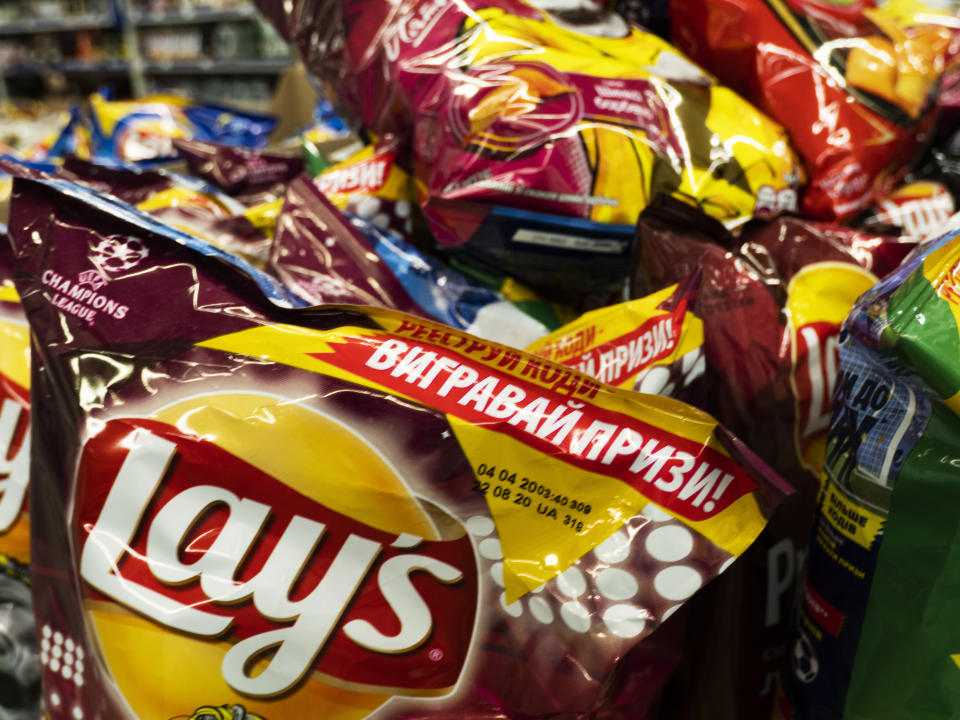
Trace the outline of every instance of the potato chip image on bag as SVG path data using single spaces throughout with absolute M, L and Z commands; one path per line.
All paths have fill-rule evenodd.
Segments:
M 709 416 L 675 400 L 620 391 L 567 367 L 398 311 L 349 304 L 298 308 L 275 281 L 221 250 L 66 182 L 17 179 L 10 214 L 20 293 L 35 335 L 33 476 L 40 477 L 30 506 L 36 540 L 34 598 L 42 639 L 58 648 L 44 663 L 45 699 L 52 719 L 168 720 L 175 717 L 347 718 L 650 717 L 672 661 L 649 635 L 751 544 L 790 488 Z

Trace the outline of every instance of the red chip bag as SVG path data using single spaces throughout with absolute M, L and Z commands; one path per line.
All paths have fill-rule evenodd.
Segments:
M 293 0 L 276 9 L 265 0 L 259 3 L 301 51 L 307 68 L 336 86 L 343 100 L 372 133 L 396 135 L 409 151 L 425 219 L 438 244 L 481 272 L 506 273 L 558 300 L 578 302 L 564 293 L 614 290 L 622 283 L 637 215 L 659 191 L 689 200 L 711 215 L 732 224 L 796 209 L 802 172 L 784 129 L 694 64 L 665 41 L 592 2 L 575 3 L 514 0 L 416 0 L 399 4 L 382 0 Z
M 650 718 L 676 657 L 678 628 L 645 638 L 753 542 L 789 488 L 709 416 L 677 401 L 613 389 L 564 366 L 393 310 L 334 305 L 295 309 L 276 282 L 215 248 L 69 183 L 16 179 L 11 208 L 11 235 L 17 256 L 18 286 L 36 339 L 33 461 L 35 554 L 34 599 L 42 636 L 60 648 L 44 661 L 45 703 L 53 719 L 163 720 L 224 712 L 274 720 L 322 718 Z
M 813 216 L 842 219 L 850 217 L 893 189 L 929 136 L 936 115 L 931 102 L 951 52 L 951 18 L 940 19 L 925 3 L 890 3 L 880 9 L 870 0 L 849 3 L 829 0 L 671 0 L 673 39 L 694 59 L 750 99 L 784 125 L 806 167 L 809 185 L 802 199 L 802 209 Z

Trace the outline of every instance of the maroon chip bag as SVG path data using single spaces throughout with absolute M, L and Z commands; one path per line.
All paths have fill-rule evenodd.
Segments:
M 279 720 L 556 719 L 667 720 L 658 710 L 659 696 L 683 649 L 684 603 L 723 573 L 754 541 L 791 488 L 709 415 L 673 399 L 612 388 L 565 366 L 406 313 L 356 305 L 298 306 L 279 283 L 234 257 L 125 205 L 67 182 L 16 178 L 9 225 L 16 258 L 16 284 L 33 333 L 32 460 L 33 597 L 41 643 L 45 704 L 51 720 L 158 720 L 215 717 Z
M 786 652 L 791 611 L 816 507 L 815 501 L 837 365 L 837 339 L 842 322 L 856 298 L 897 265 L 914 245 L 913 241 L 859 231 L 833 224 L 788 217 L 748 224 L 737 237 L 687 204 L 662 196 L 641 215 L 637 231 L 639 251 L 632 281 L 636 297 L 672 284 L 697 270 L 702 275 L 693 310 L 703 321 L 707 392 L 704 408 L 723 420 L 798 490 L 785 504 L 754 546 L 722 578 L 691 604 L 689 635 L 693 639 L 669 691 L 670 716 L 682 720 L 725 718 L 745 720 L 768 719 L 776 675 Z M 688 688 L 694 683 L 703 691 L 690 699 Z
M 272 197 L 282 197 L 287 184 L 305 169 L 302 155 L 295 155 L 201 141 L 177 138 L 173 143 L 179 154 L 187 163 L 192 173 L 204 179 L 245 204 L 256 204 L 267 201 Z

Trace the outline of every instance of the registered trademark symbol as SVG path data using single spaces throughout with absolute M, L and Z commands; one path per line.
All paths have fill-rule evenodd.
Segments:
M 433 648 L 428 652 L 428 656 L 431 661 L 438 662 L 443 659 L 444 655 L 444 651 L 438 648 Z

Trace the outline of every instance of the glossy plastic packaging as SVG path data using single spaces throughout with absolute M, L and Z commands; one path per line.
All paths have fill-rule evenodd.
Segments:
M 788 699 L 778 704 L 779 718 L 837 720 L 844 718 L 947 720 L 960 714 L 960 655 L 956 654 L 960 623 L 954 610 L 960 600 L 956 554 L 959 520 L 953 509 L 960 494 L 960 479 L 956 437 L 960 431 L 960 361 L 958 270 L 960 237 L 955 231 L 924 245 L 895 272 L 861 298 L 844 324 L 839 345 L 839 377 L 828 438 L 816 526 L 813 532 L 799 616 L 784 675 Z
M 902 235 L 917 239 L 921 239 L 939 235 L 940 228 L 957 210 L 955 198 L 943 183 L 928 180 L 909 182 L 883 198 L 858 221 L 857 225 L 867 229 L 898 228 Z
M 276 282 L 212 247 L 69 183 L 17 179 L 11 207 L 11 233 L 17 256 L 17 285 L 35 336 L 33 476 L 44 478 L 32 495 L 34 600 L 42 635 L 70 648 L 71 670 L 49 659 L 44 668 L 46 704 L 53 720 L 166 720 L 220 705 L 272 720 L 367 718 L 647 718 L 677 655 L 650 632 L 753 542 L 788 488 L 712 418 L 677 401 L 615 390 L 569 368 L 398 311 L 331 305 L 297 310 Z
M 396 309 L 440 322 L 484 338 L 521 348 L 547 333 L 550 329 L 501 295 L 425 254 L 397 234 L 387 232 L 365 219 L 341 214 L 326 198 L 316 183 L 302 175 L 289 186 L 271 249 L 271 269 L 293 293 L 312 305 L 327 303 L 347 303 Z M 540 302 L 540 317 L 550 313 L 549 306 Z
M 735 237 L 717 223 L 683 204 L 664 197 L 644 212 L 638 225 L 639 258 L 634 283 L 638 296 L 699 273 L 700 283 L 689 307 L 702 322 L 705 386 L 701 407 L 723 420 L 798 490 L 786 501 L 761 538 L 725 576 L 708 588 L 691 610 L 686 653 L 671 689 L 676 720 L 712 719 L 763 720 L 769 717 L 776 679 L 785 658 L 798 580 L 815 512 L 818 483 L 837 372 L 837 344 L 841 325 L 857 298 L 897 265 L 916 244 L 911 240 L 862 232 L 834 224 L 787 218 L 749 224 Z M 695 682 L 705 690 L 693 698 L 686 689 Z
M 931 137 L 939 81 L 957 51 L 955 10 L 936 2 L 809 0 L 671 0 L 672 39 L 695 60 L 783 124 L 804 163 L 809 183 L 801 198 L 804 214 L 827 219 L 848 219 L 894 189 Z
M 173 144 L 181 158 L 185 160 L 193 174 L 202 178 L 247 205 L 259 204 L 283 196 L 287 183 L 304 170 L 303 156 L 253 149 L 240 146 L 194 140 L 175 139 Z
M 364 147 L 343 161 L 323 170 L 316 178 L 316 182 L 323 194 L 338 208 L 365 219 L 384 230 L 391 230 L 409 238 L 413 232 L 413 205 L 417 201 L 412 176 L 397 163 L 400 147 L 396 138 L 388 137 L 374 144 Z
M 588 312 L 527 347 L 530 352 L 573 367 L 607 384 L 644 393 L 659 394 L 692 402 L 705 368 L 703 349 L 703 323 L 694 313 L 691 303 L 695 298 L 699 277 L 696 273 L 681 284 L 667 287 L 648 296 Z
M 263 147 L 276 124 L 276 119 L 271 116 L 256 115 L 220 106 L 198 104 L 176 95 L 157 95 L 124 101 L 110 100 L 98 93 L 90 97 L 93 154 L 96 158 L 138 163 L 154 164 L 176 160 L 177 154 L 172 140 L 179 138 L 218 142 L 246 147 Z
M 801 172 L 784 130 L 655 35 L 643 31 L 597 4 L 542 3 L 517 0 L 420 0 L 408 3 L 299 0 L 281 5 L 263 1 L 259 7 L 298 46 L 309 70 L 329 81 L 368 130 L 381 136 L 391 132 L 409 145 L 422 208 L 438 244 L 480 268 L 505 272 L 536 288 L 582 286 L 586 289 L 619 283 L 637 215 L 658 191 L 684 197 L 719 219 L 735 224 L 753 215 L 767 215 L 796 208 Z

